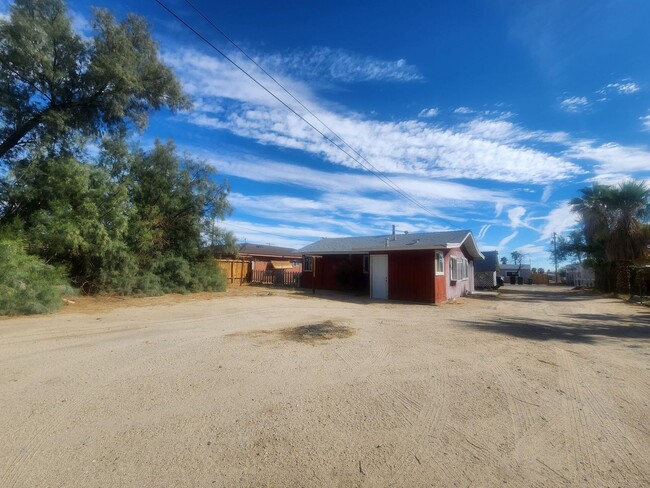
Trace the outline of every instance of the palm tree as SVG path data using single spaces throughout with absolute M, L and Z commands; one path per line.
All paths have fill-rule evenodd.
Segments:
M 611 231 L 606 250 L 609 261 L 618 261 L 633 262 L 643 257 L 646 251 L 648 243 L 647 227 L 644 223 L 649 215 L 650 211 L 650 190 L 643 182 L 631 181 L 626 181 L 611 193 L 610 212 L 612 214 Z
M 590 263 L 595 267 L 597 286 L 604 291 L 610 291 L 615 287 L 620 290 L 629 288 L 629 265 L 645 257 L 650 239 L 649 227 L 645 222 L 650 214 L 650 189 L 642 182 L 626 181 L 615 187 L 597 184 L 581 190 L 583 197 L 572 199 L 571 204 L 574 211 L 580 214 Z
M 608 210 L 609 203 L 612 199 L 612 188 L 606 185 L 602 185 L 595 183 L 592 187 L 588 187 L 580 190 L 583 196 L 578 198 L 574 198 L 570 203 L 573 207 L 573 211 L 579 213 L 581 217 L 583 227 L 583 231 L 587 245 L 591 247 L 603 244 L 607 239 L 610 229 L 610 218 Z

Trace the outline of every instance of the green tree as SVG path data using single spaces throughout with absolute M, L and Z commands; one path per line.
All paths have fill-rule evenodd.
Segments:
M 586 250 L 587 249 L 583 233 L 578 230 L 570 231 L 567 236 L 560 236 L 557 238 L 558 262 L 563 262 L 569 260 L 574 260 L 581 264 L 583 262 Z
M 581 190 L 582 196 L 571 201 L 573 210 L 580 215 L 585 249 L 589 264 L 594 267 L 596 276 L 596 286 L 605 292 L 617 289 L 623 291 L 629 289 L 629 265 L 644 258 L 650 241 L 650 233 L 647 223 L 650 205 L 650 189 L 642 182 L 626 181 L 616 186 L 596 185 Z
M 522 263 L 524 256 L 524 255 L 518 251 L 515 251 L 511 252 L 511 257 L 512 259 L 514 264 L 519 266 L 520 270 L 521 268 Z
M 72 138 L 63 136 L 75 133 L 88 136 L 122 128 L 130 124 L 140 128 L 146 126 L 148 111 L 167 107 L 173 110 L 187 107 L 188 103 L 173 72 L 159 60 L 157 44 L 151 39 L 146 22 L 141 16 L 129 15 L 123 22 L 117 22 L 107 10 L 95 9 L 92 24 L 95 34 L 91 40 L 85 40 L 73 31 L 67 9 L 62 0 L 16 0 L 10 11 L 10 19 L 0 21 L 0 159 L 27 147 L 37 141 L 42 145 L 46 140 L 59 146 L 68 146 Z
M 28 243 L 24 250 L 64 269 L 73 283 L 88 292 L 107 291 L 129 294 L 150 294 L 221 289 L 226 283 L 207 250 L 212 246 L 234 246 L 234 237 L 215 225 L 230 212 L 228 183 L 217 184 L 215 169 L 188 156 L 179 156 L 172 142 L 157 142 L 149 152 L 139 148 L 129 134 L 146 125 L 148 112 L 165 106 L 175 110 L 188 105 L 172 72 L 160 62 L 157 49 L 142 18 L 131 15 L 119 23 L 105 10 L 94 10 L 94 38 L 86 41 L 73 32 L 64 3 L 60 0 L 16 0 L 8 20 L 0 20 L 0 159 L 6 167 L 0 169 L 0 233 L 10 240 Z M 100 143 L 99 156 L 89 156 L 88 143 L 93 140 Z M 30 260 L 14 259 L 21 266 L 32 266 Z M 11 269 L 16 277 L 29 270 Z
M 507 263 L 507 258 L 504 256 L 500 258 L 500 260 L 502 265 L 506 265 Z
M 154 147 L 150 152 L 138 151 L 126 178 L 129 194 L 134 207 L 134 214 L 129 237 L 130 243 L 142 256 L 157 257 L 167 254 L 173 254 L 191 260 L 197 259 L 205 245 L 210 244 L 206 239 L 214 239 L 214 236 L 206 236 L 204 230 L 209 227 L 213 227 L 216 220 L 221 220 L 232 211 L 227 199 L 229 188 L 227 183 L 219 184 L 215 182 L 216 171 L 206 163 L 194 160 L 187 156 L 179 157 L 172 141 L 162 143 L 157 140 Z
M 101 270 L 106 268 L 112 256 L 125 254 L 127 249 L 125 239 L 128 230 L 130 206 L 126 190 L 123 186 L 113 185 L 107 173 L 103 169 L 81 162 L 71 155 L 57 156 L 39 154 L 14 166 L 13 175 L 20 184 L 14 185 L 8 199 L 8 207 L 12 210 L 0 222 L 20 226 L 29 243 L 28 250 L 49 262 L 64 264 L 73 282 L 78 286 L 96 282 Z

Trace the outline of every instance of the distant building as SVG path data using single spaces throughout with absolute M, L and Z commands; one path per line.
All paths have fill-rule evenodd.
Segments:
M 299 283 L 302 269 L 302 255 L 298 253 L 293 249 L 268 245 L 252 244 L 247 243 L 240 246 L 238 256 L 243 262 L 249 262 L 246 278 L 247 282 L 256 283 L 295 286 Z
M 239 252 L 239 257 L 251 262 L 251 271 L 260 271 L 287 270 L 291 272 L 298 272 L 302 271 L 302 255 L 295 250 L 290 248 L 256 244 L 247 243 L 240 245 Z
M 523 278 L 523 282 L 527 283 L 529 279 L 533 279 L 532 278 L 531 266 L 523 264 L 522 265 L 510 264 L 499 264 L 499 275 L 504 279 L 504 283 L 508 284 L 512 282 L 511 278 L 514 277 L 516 282 L 519 277 Z

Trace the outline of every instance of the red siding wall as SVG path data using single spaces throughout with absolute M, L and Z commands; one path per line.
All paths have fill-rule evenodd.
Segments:
M 388 253 L 388 293 L 389 299 L 433 303 L 435 299 L 434 281 L 435 271 L 435 251 L 397 251 Z
M 443 275 L 435 275 L 434 286 L 435 298 L 435 303 L 442 303 L 446 301 L 447 297 L 446 291 L 447 283 L 448 265 L 446 260 L 443 260 Z M 443 250 L 438 252 L 443 252 L 443 257 L 445 253 Z

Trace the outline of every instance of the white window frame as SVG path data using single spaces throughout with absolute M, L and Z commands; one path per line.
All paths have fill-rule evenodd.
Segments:
M 467 280 L 469 277 L 469 271 L 468 260 L 465 258 L 463 258 L 460 263 L 461 265 L 461 272 L 459 273 L 461 281 L 462 280 Z
M 303 259 L 303 271 L 306 272 L 313 272 L 313 261 L 314 261 L 313 257 L 309 256 L 304 256 Z
M 457 281 L 464 281 L 469 279 L 469 263 L 466 258 L 450 257 L 449 259 L 450 277 L 450 281 L 454 282 Z
M 450 276 L 450 280 L 453 281 L 457 281 L 459 280 L 458 273 L 458 259 L 454 257 L 450 257 L 449 260 Z
M 444 254 L 440 251 L 436 251 L 435 254 L 435 273 L 437 276 L 444 275 Z

